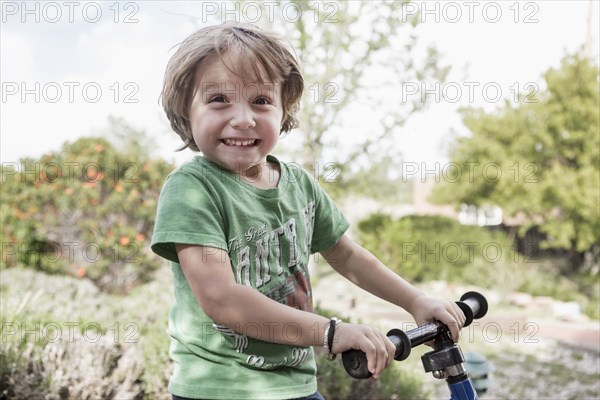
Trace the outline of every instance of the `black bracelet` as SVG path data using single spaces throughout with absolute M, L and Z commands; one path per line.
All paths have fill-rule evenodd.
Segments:
M 328 331 L 327 341 L 327 345 L 329 352 L 328 357 L 330 360 L 334 360 L 336 358 L 336 354 L 333 354 L 332 349 L 334 338 L 335 331 L 337 323 L 341 321 L 334 317 L 330 320 L 330 323 Z

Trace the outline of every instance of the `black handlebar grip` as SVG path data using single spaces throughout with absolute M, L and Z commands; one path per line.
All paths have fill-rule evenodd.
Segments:
M 356 379 L 365 379 L 371 377 L 372 375 L 368 368 L 368 361 L 365 353 L 359 350 L 350 350 L 342 353 L 342 360 L 345 369 L 350 376 Z M 411 354 L 411 343 L 406 333 L 398 329 L 393 329 L 388 332 L 387 336 L 394 345 L 396 349 L 394 356 L 395 361 L 403 361 Z
M 434 322 L 420 327 L 406 333 L 398 329 L 393 329 L 389 331 L 387 335 L 396 348 L 394 359 L 400 361 L 407 359 L 411 352 L 411 348 L 432 339 L 435 334 L 444 326 L 438 320 Z M 467 292 L 461 297 L 460 301 L 456 302 L 466 316 L 464 327 L 469 326 L 474 319 L 482 318 L 487 313 L 488 305 L 484 296 L 477 292 Z M 344 368 L 350 376 L 356 379 L 365 379 L 373 376 L 368 369 L 368 361 L 365 353 L 359 350 L 352 349 L 342 353 L 342 357 Z
M 411 352 L 412 347 L 410 339 L 405 332 L 399 329 L 391 329 L 387 334 L 387 336 L 394 345 L 396 349 L 394 356 L 395 361 L 402 361 L 408 358 Z
M 344 367 L 347 373 L 352 377 L 356 379 L 365 379 L 371 377 L 372 373 L 368 369 L 368 361 L 365 353 L 360 350 L 356 350 L 352 349 L 354 350 L 349 350 L 342 353 L 342 359 Z
M 468 306 L 472 311 L 474 319 L 479 319 L 486 315 L 488 310 L 488 304 L 486 298 L 481 294 L 477 292 L 472 291 L 466 293 L 461 297 L 460 301 Z M 469 326 L 466 323 L 465 326 Z

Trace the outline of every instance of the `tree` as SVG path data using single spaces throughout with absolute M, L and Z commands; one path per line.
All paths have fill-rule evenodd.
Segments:
M 449 69 L 440 67 L 440 56 L 434 47 L 425 48 L 419 46 L 416 33 L 420 15 L 408 0 L 398 1 L 327 1 L 241 2 L 237 8 L 241 13 L 235 20 L 255 23 L 255 15 L 270 16 L 259 21 L 264 27 L 275 30 L 289 39 L 300 60 L 305 80 L 305 93 L 299 115 L 300 127 L 279 143 L 277 154 L 294 154 L 293 160 L 314 173 L 323 183 L 336 183 L 326 186 L 327 190 L 339 193 L 347 189 L 354 179 L 364 180 L 364 173 L 384 155 L 399 160 L 400 154 L 397 146 L 401 129 L 409 117 L 426 106 L 417 88 L 421 88 L 420 83 L 429 80 L 444 81 Z M 351 115 L 359 115 L 368 128 L 357 128 L 356 122 L 351 120 Z M 227 15 L 221 7 L 220 21 L 227 20 Z M 411 82 L 409 96 L 405 83 Z M 260 5 L 263 10 L 257 14 L 255 8 Z
M 457 139 L 450 152 L 455 172 L 434 194 L 437 202 L 465 203 L 476 205 L 491 204 L 500 206 L 507 217 L 518 217 L 524 221 L 517 234 L 522 235 L 534 225 L 547 237 L 542 246 L 566 249 L 573 255 L 597 248 L 600 242 L 600 174 L 599 170 L 600 150 L 600 126 L 599 77 L 598 66 L 591 60 L 576 54 L 563 58 L 560 68 L 548 70 L 544 75 L 547 88 L 534 96 L 523 96 L 516 107 L 506 104 L 496 112 L 486 113 L 480 109 L 463 109 L 462 114 L 464 123 L 473 135 Z

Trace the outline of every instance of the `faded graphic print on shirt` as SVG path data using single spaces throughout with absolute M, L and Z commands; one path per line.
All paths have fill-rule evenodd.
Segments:
M 242 237 L 236 236 L 228 241 L 228 250 L 237 282 L 254 288 L 273 300 L 294 308 L 309 312 L 313 310 L 311 286 L 308 270 L 308 265 L 314 220 L 315 204 L 312 200 L 302 210 L 303 221 L 299 225 L 294 217 L 274 228 L 269 228 L 265 225 L 249 227 Z M 305 348 L 297 347 L 292 350 L 292 354 L 275 363 L 268 363 L 261 355 L 248 355 L 247 364 L 262 368 L 271 368 L 281 365 L 300 365 L 306 358 L 309 352 Z M 237 352 L 244 352 L 248 346 L 246 335 L 241 335 L 221 326 L 215 326 L 221 333 L 234 338 Z

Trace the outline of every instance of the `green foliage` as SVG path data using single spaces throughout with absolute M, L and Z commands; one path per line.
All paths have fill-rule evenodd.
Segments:
M 366 400 L 401 399 L 419 399 L 428 397 L 423 388 L 423 383 L 416 373 L 410 372 L 395 362 L 386 369 L 378 381 L 364 380 L 357 380 L 350 377 L 343 367 L 341 360 L 330 361 L 323 355 L 317 355 L 318 375 L 318 389 L 326 399 L 362 399 Z
M 340 355 L 333 362 L 326 358 L 322 348 L 316 348 L 315 351 L 318 371 L 317 372 L 318 390 L 327 399 L 353 399 L 378 400 L 388 399 L 393 400 L 408 399 L 423 399 L 428 397 L 424 389 L 421 378 L 420 369 L 416 373 L 409 370 L 407 366 L 396 362 L 386 369 L 378 381 L 353 379 L 345 372 Z M 324 309 L 316 309 L 315 313 L 329 318 L 334 315 L 331 311 Z M 348 316 L 343 316 L 343 320 L 347 322 L 354 322 Z
M 59 151 L 50 152 L 37 159 L 23 159 L 18 163 L 4 163 L 1 175 L 3 197 L 1 217 L 3 244 L 2 265 L 7 266 L 21 265 L 52 273 L 60 273 L 89 278 L 101 288 L 110 291 L 127 291 L 136 284 L 147 279 L 149 273 L 159 265 L 159 261 L 149 252 L 149 240 L 152 231 L 158 195 L 164 179 L 174 167 L 159 159 L 151 159 L 142 151 L 142 147 L 128 146 L 118 148 L 102 137 L 86 137 L 71 143 L 65 143 Z M 126 129 L 131 141 L 144 141 L 143 133 L 119 126 L 113 121 L 113 128 Z
M 435 216 L 410 216 L 395 220 L 385 214 L 374 214 L 358 223 L 358 234 L 363 245 L 381 259 L 383 263 L 408 280 L 415 282 L 425 282 L 431 280 L 443 280 L 464 285 L 473 285 L 497 290 L 503 293 L 524 292 L 536 296 L 549 296 L 562 301 L 575 301 L 580 304 L 583 312 L 591 318 L 598 319 L 600 303 L 600 296 L 597 279 L 590 278 L 586 273 L 583 277 L 570 278 L 562 276 L 555 259 L 543 259 L 537 255 L 527 256 L 515 252 L 510 241 L 504 232 L 477 226 L 463 225 L 453 219 Z
M 600 242 L 600 179 L 599 171 L 600 149 L 599 77 L 598 68 L 592 61 L 577 55 L 565 57 L 560 68 L 548 70 L 544 76 L 547 87 L 543 92 L 521 98 L 519 107 L 507 105 L 492 114 L 476 109 L 466 109 L 462 111 L 464 122 L 473 136 L 459 138 L 451 151 L 452 161 L 462 166 L 469 162 L 473 173 L 464 173 L 441 186 L 434 196 L 438 202 L 464 203 L 477 205 L 490 204 L 501 206 L 506 217 L 518 217 L 524 222 L 519 232 L 523 235 L 532 226 L 539 226 L 540 231 L 547 235 L 545 247 L 562 248 L 575 252 L 584 252 Z
M 478 226 L 466 226 L 453 219 L 436 216 L 410 216 L 395 220 L 386 215 L 375 214 L 357 224 L 362 245 L 378 256 L 390 268 L 408 280 L 416 282 L 422 282 L 430 280 L 442 280 L 458 282 L 465 284 L 479 284 L 503 278 L 497 271 L 514 269 L 516 255 L 502 232 L 493 232 Z

